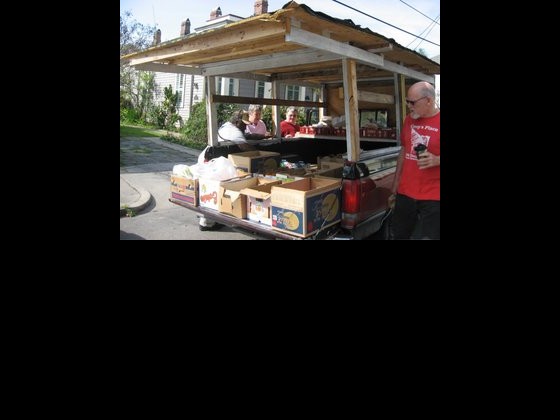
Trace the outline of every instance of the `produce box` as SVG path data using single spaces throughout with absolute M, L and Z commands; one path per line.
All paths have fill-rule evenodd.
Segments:
M 199 201 L 198 196 L 199 192 L 198 179 L 191 179 L 175 175 L 171 175 L 171 197 L 178 200 L 192 204 L 195 206 L 199 206 Z
M 273 185 L 280 185 L 283 181 L 277 180 L 266 184 L 245 188 L 240 191 L 247 197 L 247 219 L 270 226 L 272 223 L 271 214 L 271 189 Z
M 308 237 L 322 227 L 327 227 L 339 223 L 341 216 L 341 196 L 340 189 L 341 179 L 315 178 L 306 178 L 285 184 L 271 186 L 271 208 L 272 228 L 281 231 L 300 237 Z
M 279 166 L 281 158 L 279 153 L 275 152 L 262 151 L 256 150 L 230 154 L 229 153 L 228 158 L 238 170 L 242 170 L 246 172 L 253 173 L 269 174 L 274 173 Z
M 243 189 L 257 187 L 261 185 L 267 185 L 273 183 L 279 183 L 282 181 L 276 181 L 259 177 L 250 177 L 237 180 L 225 181 L 220 184 L 218 196 L 218 210 L 222 213 L 228 214 L 243 219 L 247 218 L 247 196 L 243 193 Z
M 200 207 L 206 207 L 215 210 L 219 210 L 219 198 L 220 188 L 223 183 L 233 180 L 239 180 L 240 178 L 236 177 L 228 180 L 215 180 L 203 178 L 199 178 L 199 203 Z M 250 174 L 247 178 L 253 178 Z

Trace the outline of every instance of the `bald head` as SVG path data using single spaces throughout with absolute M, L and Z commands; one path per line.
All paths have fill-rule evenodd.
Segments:
M 408 91 L 409 93 L 409 97 L 424 97 L 422 96 L 429 97 L 435 99 L 435 90 L 433 86 L 429 83 L 424 81 L 419 82 L 415 83 L 410 87 Z
M 409 87 L 407 94 L 406 102 L 411 112 L 410 113 L 411 117 L 415 119 L 422 117 L 429 117 L 439 113 L 435 98 L 436 98 L 434 86 L 429 83 L 424 81 L 420 81 L 415 83 Z

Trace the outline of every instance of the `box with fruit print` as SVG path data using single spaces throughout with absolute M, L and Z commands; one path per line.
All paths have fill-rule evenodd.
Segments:
M 308 237 L 318 230 L 340 222 L 341 214 L 341 194 L 340 190 L 341 180 L 322 178 L 304 178 L 304 179 L 280 185 L 276 185 L 271 188 L 271 210 L 272 228 L 281 231 L 300 237 Z

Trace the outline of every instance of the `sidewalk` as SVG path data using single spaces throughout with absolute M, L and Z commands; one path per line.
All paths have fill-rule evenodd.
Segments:
M 149 191 L 139 186 L 133 186 L 121 176 L 120 179 L 120 217 L 125 216 L 128 212 L 137 213 L 147 207 L 151 201 L 152 197 Z
M 120 217 L 126 216 L 128 212 L 137 213 L 147 207 L 152 202 L 152 195 L 148 190 L 141 186 L 130 182 L 130 177 L 123 177 L 121 173 L 120 180 Z M 195 163 L 194 158 L 198 158 L 201 151 L 176 144 L 167 142 L 158 138 L 152 137 L 143 137 L 142 140 L 148 140 L 158 146 L 189 154 L 193 157 L 193 163 Z M 157 163 L 150 159 L 150 155 L 147 155 L 144 164 L 148 165 Z

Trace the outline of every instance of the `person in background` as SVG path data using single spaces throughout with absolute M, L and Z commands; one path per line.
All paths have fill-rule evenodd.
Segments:
M 246 127 L 251 122 L 249 122 L 247 113 L 242 110 L 238 110 L 233 113 L 229 121 L 228 121 L 221 126 L 218 131 L 218 142 L 230 141 L 236 144 L 242 152 L 243 151 L 256 150 L 254 146 L 250 145 L 244 135 Z
M 234 143 L 243 151 L 257 150 L 255 147 L 247 143 L 244 134 L 246 125 L 249 124 L 247 111 L 239 110 L 233 113 L 229 121 L 223 124 L 218 131 L 218 142 L 230 141 Z M 199 216 L 199 227 L 200 231 L 214 231 L 220 229 L 225 225 L 208 219 L 203 214 Z
M 262 113 L 262 105 L 257 105 L 251 104 L 248 109 L 249 122 L 246 126 L 245 131 L 246 137 L 250 137 L 247 135 L 252 135 L 263 136 L 261 138 L 270 137 L 270 133 L 267 129 L 266 124 L 262 121 L 261 117 Z
M 281 136 L 287 138 L 291 138 L 295 137 L 296 133 L 300 131 L 300 127 L 297 123 L 297 119 L 298 113 L 297 109 L 293 106 L 289 106 L 286 111 L 286 120 L 281 121 L 280 125 L 281 131 Z
M 440 239 L 440 110 L 435 101 L 435 89 L 431 84 L 422 81 L 414 84 L 408 89 L 406 102 L 411 112 L 406 116 L 401 134 L 401 150 L 398 157 L 394 181 L 388 203 L 393 212 L 389 231 L 390 239 L 410 239 L 419 222 L 418 231 L 420 239 Z

